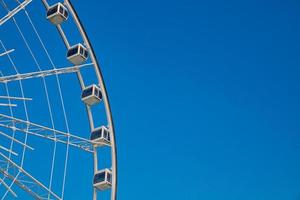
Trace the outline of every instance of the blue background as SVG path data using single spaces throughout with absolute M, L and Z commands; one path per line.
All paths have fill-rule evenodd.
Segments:
M 119 158 L 119 199 L 159 199 L 214 200 L 218 199 L 231 200 L 267 200 L 300 199 L 300 191 L 299 154 L 300 150 L 299 121 L 300 84 L 299 80 L 300 20 L 300 2 L 295 0 L 284 1 L 280 0 L 229 0 L 198 1 L 194 0 L 179 1 L 175 0 L 154 1 L 94 1 L 90 3 L 75 3 L 78 12 L 84 23 L 101 61 L 110 96 L 116 126 Z
M 200 0 L 159 0 L 146 1 L 136 0 L 118 1 L 74 0 L 73 3 L 84 25 L 100 61 L 108 90 L 114 118 L 118 148 L 119 178 L 118 199 L 166 200 L 170 199 L 191 200 L 300 200 L 300 164 L 299 160 L 300 146 L 299 126 L 300 100 L 300 67 L 300 2 L 296 0 L 231 0 L 227 1 L 219 0 L 204 1 Z M 68 193 L 68 199 L 82 199 L 72 188 Z M 82 194 L 90 192 L 86 185 L 81 185 Z M 75 182 L 80 182 L 80 176 L 76 176 Z M 91 177 L 81 177 L 89 181 Z

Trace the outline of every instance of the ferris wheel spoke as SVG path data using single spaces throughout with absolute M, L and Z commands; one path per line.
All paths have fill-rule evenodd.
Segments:
M 11 50 L 6 51 L 0 54 L 0 57 L 7 55 L 15 51 L 15 49 L 11 49 Z
M 13 155 L 17 156 L 19 155 L 15 152 L 7 148 L 2 146 L 3 145 L 0 145 L 0 149 L 2 149 L 2 150 L 12 154 Z
M 3 184 L 3 185 L 7 190 L 8 191 L 16 198 L 19 197 L 17 195 L 11 188 L 4 180 L 0 178 L 0 183 Z
M 57 130 L 51 128 L 27 121 L 23 120 L 13 117 L 2 114 L 0 114 L 0 126 L 3 127 L 8 128 L 12 130 L 23 132 L 32 135 L 58 142 L 70 145 L 81 149 L 91 153 L 93 152 L 93 145 L 98 143 L 72 134 Z
M 30 73 L 17 74 L 13 75 L 0 77 L 0 82 L 5 83 L 13 81 L 16 81 L 28 79 L 37 78 L 49 76 L 62 74 L 73 73 L 78 72 L 80 69 L 81 68 L 93 65 L 92 63 L 89 63 L 85 64 L 76 66 L 60 68 L 48 70 L 32 72 Z
M 0 103 L 0 106 L 5 107 L 17 107 L 17 105 L 15 104 L 6 104 Z
M 0 135 L 1 135 L 13 141 L 14 142 L 19 144 L 22 145 L 22 146 L 27 148 L 31 150 L 33 150 L 35 149 L 30 146 L 18 140 L 14 137 L 8 136 L 10 135 L 3 133 L 5 132 L 0 131 Z
M 6 96 L 0 96 L 0 99 L 3 99 L 16 100 L 30 101 L 33 99 L 31 98 L 26 98 L 20 97 Z
M 41 199 L 39 200 L 46 199 L 47 199 L 45 193 L 41 193 L 41 186 L 35 182 L 23 180 L 20 179 L 18 174 L 15 176 L 12 175 L 6 171 L 2 169 L 0 169 L 0 173 L 10 180 L 14 182 L 10 186 L 6 184 L 5 188 L 9 191 L 15 196 L 11 188 L 13 184 L 17 186 L 36 199 Z M 56 196 L 58 197 L 54 199 L 60 200 L 60 198 L 52 192 L 50 192 L 54 194 L 51 196 Z M 4 186 L 4 181 L 3 184 Z M 24 176 L 23 177 L 24 179 Z M 48 193 L 47 194 L 48 196 Z
M 4 24 L 7 21 L 13 17 L 19 12 L 23 9 L 30 3 L 33 1 L 31 0 L 24 0 L 24 2 L 23 2 L 17 6 L 17 7 L 10 11 L 3 17 L 0 20 L 0 26 Z M 6 4 L 2 1 L 4 0 L 1 0 L 2 3 L 5 8 L 6 6 Z
M 61 198 L 57 196 L 54 192 L 48 189 L 48 188 L 26 171 L 20 166 L 15 163 L 10 159 L 0 152 L 0 156 L 2 157 L 2 161 L 9 163 L 14 169 L 12 170 L 18 171 L 16 175 L 11 174 L 4 168 L 0 168 L 0 173 L 1 173 L 6 177 L 12 180 L 12 185 L 11 183 L 10 188 L 14 183 L 24 190 L 38 199 L 44 199 L 43 195 L 50 193 L 52 198 L 53 197 L 57 200 L 61 200 Z

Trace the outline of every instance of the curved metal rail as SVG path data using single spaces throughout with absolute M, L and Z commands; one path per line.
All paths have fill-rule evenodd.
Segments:
M 85 30 L 73 5 L 70 0 L 64 0 L 64 4 L 68 9 L 69 12 L 72 17 L 74 22 L 89 53 L 91 64 L 87 64 L 83 65 L 53 70 L 49 70 L 31 73 L 14 75 L 0 78 L 0 82 L 6 83 L 10 81 L 22 80 L 28 78 L 36 78 L 59 74 L 62 73 L 77 73 L 78 80 L 80 84 L 82 90 L 85 89 L 84 79 L 80 71 L 80 68 L 87 65 L 93 65 L 95 73 L 97 77 L 97 82 L 101 89 L 103 101 L 105 109 L 106 118 L 107 122 L 107 127 L 110 133 L 111 161 L 112 184 L 111 191 L 111 200 L 116 200 L 117 198 L 117 151 L 115 133 L 113 119 L 111 109 L 107 92 L 100 66 L 91 43 Z M 97 146 L 97 144 L 88 141 L 83 138 L 76 137 L 75 139 L 79 140 L 80 142 L 83 141 L 83 143 L 77 144 L 72 145 L 93 153 L 94 159 L 94 175 L 98 170 L 98 163 L 97 148 L 102 148 Z M 88 105 L 86 105 L 89 123 L 91 131 L 95 129 L 94 124 L 94 117 L 92 112 L 92 108 Z M 67 49 L 69 49 L 70 45 L 61 25 L 56 25 L 58 31 Z M 41 127 L 32 123 L 29 125 L 33 125 L 44 131 L 54 131 L 46 127 Z M 48 139 L 52 139 L 52 136 L 45 132 L 45 134 L 40 134 L 37 136 L 45 137 Z M 26 191 L 26 187 L 21 182 L 17 182 L 17 177 L 14 178 L 17 184 Z M 97 193 L 98 189 L 94 188 L 93 196 L 93 200 L 97 200 Z M 47 0 L 41 0 L 44 5 L 47 10 L 49 7 Z M 34 132 L 28 132 L 28 122 L 26 125 L 26 134 L 30 133 L 31 134 L 38 135 Z M 20 119 L 12 119 L 8 122 L 15 124 Z M 14 50 L 10 50 L 0 54 L 2 56 L 10 53 Z M 59 199 L 59 197 L 49 191 L 53 197 Z M 65 133 L 55 130 L 55 132 L 59 132 L 63 136 L 65 136 Z M 16 126 L 8 126 L 8 128 L 16 129 Z M 28 173 L 24 171 L 25 174 L 32 178 Z M 31 0 L 26 0 L 23 2 L 31 2 Z M 9 178 L 9 174 L 4 175 Z M 66 141 L 62 140 L 60 141 L 64 143 Z M 13 18 L 12 14 L 9 18 Z M 18 10 L 19 12 L 23 7 Z M 3 114 L 1 117 L 3 118 Z M 24 129 L 20 129 L 21 131 Z
M 108 127 L 111 134 L 111 150 L 112 170 L 112 183 L 111 200 L 116 200 L 117 198 L 117 151 L 115 134 L 114 127 L 113 119 L 110 105 L 108 96 L 103 77 L 100 66 L 97 59 L 94 51 L 90 41 L 86 32 L 70 0 L 65 0 L 65 3 L 69 9 L 70 13 L 71 13 L 80 32 L 84 42 L 89 51 L 92 63 L 94 63 L 95 69 L 99 83 L 103 93 L 103 98 L 105 106 L 107 119 L 108 123 Z M 96 200 L 97 195 L 94 194 L 94 200 Z M 94 154 L 95 158 L 98 155 Z
M 111 160 L 112 164 L 111 168 L 112 174 L 111 200 L 117 200 L 117 153 L 116 140 L 113 119 L 111 109 L 107 92 L 103 76 L 101 70 L 100 66 L 93 48 L 88 36 L 78 15 L 73 5 L 70 0 L 64 0 L 64 3 L 67 7 L 81 35 L 83 41 L 89 52 L 89 55 L 95 71 L 98 81 L 100 87 L 102 92 L 108 126 L 109 131 L 111 135 Z M 62 39 L 65 44 L 66 48 L 70 48 L 70 45 L 61 25 L 57 25 L 58 31 Z M 86 106 L 91 131 L 95 128 L 94 125 L 94 118 L 90 106 Z M 94 149 L 94 172 L 96 173 L 98 170 L 98 164 L 97 151 L 95 146 Z M 85 89 L 84 80 L 79 70 L 77 73 L 80 84 L 82 89 Z M 98 189 L 94 188 L 93 200 L 97 200 L 97 190 Z M 46 0 L 42 0 L 43 3 L 46 9 L 50 8 Z

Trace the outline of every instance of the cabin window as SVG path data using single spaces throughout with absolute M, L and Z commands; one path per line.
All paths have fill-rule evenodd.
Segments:
M 111 178 L 111 174 L 109 173 L 107 173 L 107 180 L 108 182 L 112 182 Z
M 95 96 L 99 97 L 97 96 L 99 96 L 99 91 L 96 87 L 95 90 Z
M 108 135 L 107 140 L 110 141 L 110 133 L 108 131 Z
M 100 90 L 98 90 L 98 94 L 97 95 L 99 99 L 102 99 L 102 94 Z
M 73 47 L 75 48 L 72 48 L 68 51 L 67 56 L 68 57 L 75 55 L 78 53 L 78 47 Z
M 62 6 L 59 6 L 59 10 L 60 14 L 63 14 L 64 12 L 64 10 Z
M 101 137 L 102 129 L 98 129 L 100 130 L 95 130 L 93 133 L 92 131 L 91 140 L 94 140 Z
M 58 9 L 58 5 L 57 5 L 53 7 L 48 10 L 47 14 L 48 16 L 52 15 L 56 13 Z
M 84 51 L 82 47 L 80 47 L 80 53 L 83 57 L 84 54 Z
M 65 18 L 68 18 L 68 11 L 66 10 L 64 10 L 64 14 Z
M 87 58 L 88 56 L 88 51 L 86 51 L 88 50 L 84 51 L 84 57 Z
M 109 142 L 109 132 L 106 130 L 104 130 L 105 136 L 104 134 L 104 138 L 108 140 Z
M 92 95 L 93 89 L 93 87 L 91 87 L 86 89 L 85 89 L 82 94 L 82 98 Z
M 104 130 L 103 136 L 106 140 L 107 136 L 107 132 L 108 131 Z
M 96 174 L 94 178 L 94 183 L 98 183 L 106 181 L 105 180 L 105 172 L 101 172 L 101 173 Z

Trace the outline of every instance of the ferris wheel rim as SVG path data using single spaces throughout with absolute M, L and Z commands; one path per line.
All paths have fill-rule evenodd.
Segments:
M 111 109 L 111 107 L 106 87 L 100 65 L 98 61 L 91 42 L 81 21 L 71 1 L 69 0 L 64 0 L 64 4 L 68 7 L 69 11 L 72 15 L 74 21 L 81 35 L 81 37 L 89 52 L 90 57 L 94 67 L 96 75 L 97 75 L 98 85 L 100 85 L 103 96 L 103 101 L 104 103 L 106 116 L 111 136 L 111 168 L 113 176 L 112 177 L 111 200 L 117 200 L 117 171 L 118 173 L 117 166 L 117 149 L 115 133 L 114 124 Z M 94 125 L 94 118 L 90 108 L 87 104 L 86 108 L 91 131 L 95 128 Z M 57 25 L 58 29 L 61 36 L 67 47 L 70 47 L 66 37 L 60 25 Z M 94 175 L 98 169 L 97 152 L 96 147 L 94 147 Z M 83 77 L 79 76 L 78 77 L 82 90 L 84 87 L 84 81 Z M 97 190 L 94 186 L 94 190 L 93 199 L 96 200 L 97 198 Z M 46 8 L 48 5 L 47 0 L 41 0 Z
M 109 126 L 112 136 L 111 146 L 112 150 L 111 154 L 112 158 L 112 166 L 113 174 L 112 191 L 111 200 L 116 200 L 117 198 L 117 192 L 116 194 L 117 188 L 117 151 L 115 134 L 114 129 L 114 124 L 109 99 L 104 80 L 100 65 L 98 61 L 92 45 L 84 27 L 71 1 L 70 0 L 66 0 L 64 1 L 68 6 L 70 10 L 80 32 L 83 40 L 86 46 L 89 48 L 91 59 L 94 64 L 95 70 L 97 74 L 99 82 L 103 91 L 103 97 L 105 104 L 106 109 L 106 113 L 110 127 Z

